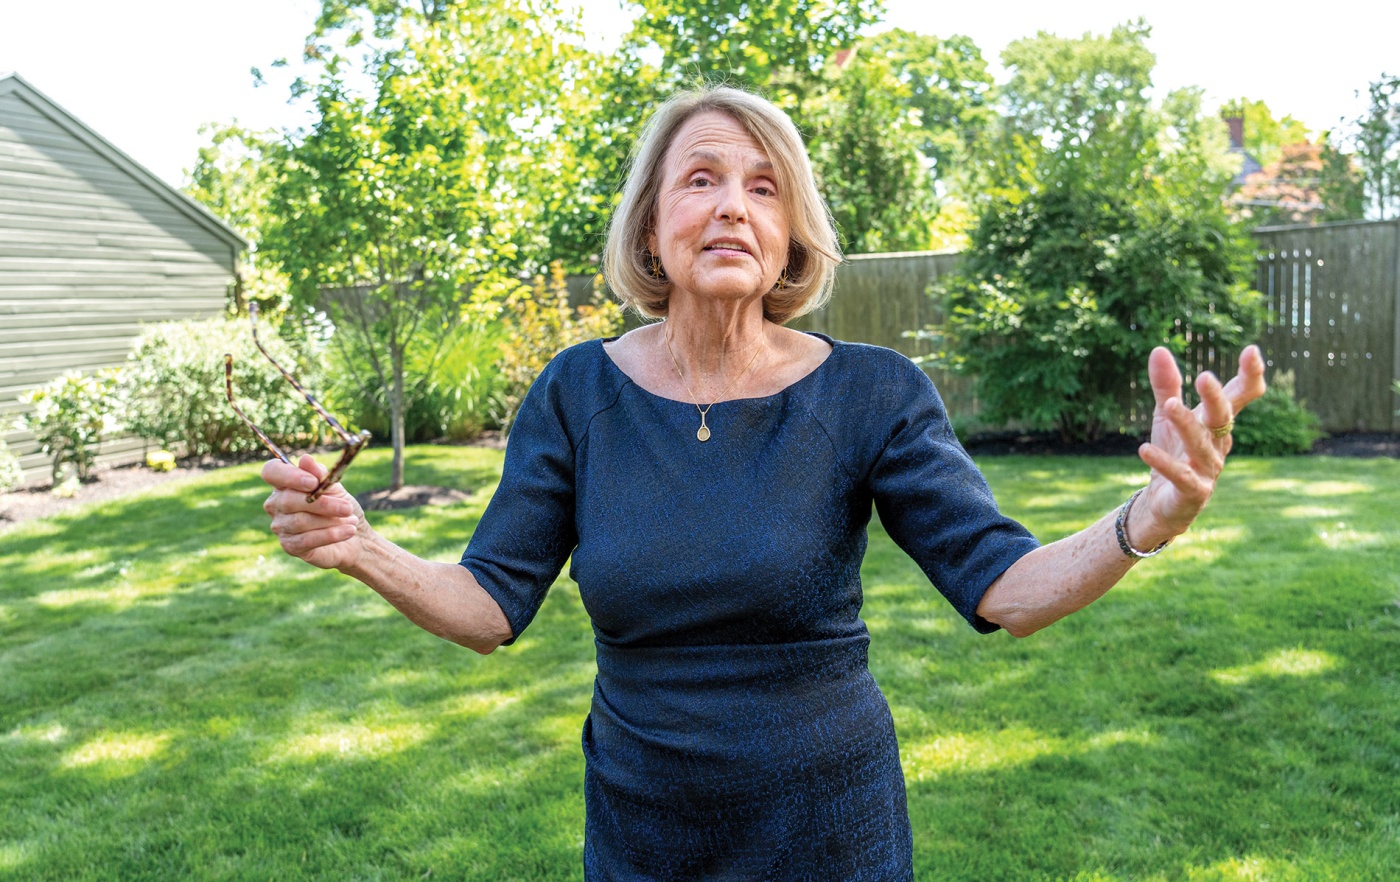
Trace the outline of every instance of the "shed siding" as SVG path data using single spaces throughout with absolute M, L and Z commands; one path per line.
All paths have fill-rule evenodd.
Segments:
M 180 209 L 172 199 L 69 130 L 57 117 L 18 91 L 0 92 L 0 431 L 31 479 L 46 476 L 49 465 L 29 434 L 10 430 L 13 419 L 23 411 L 17 396 L 69 370 L 89 371 L 122 364 L 143 323 L 212 316 L 224 309 L 235 263 L 235 246 Z M 131 439 L 115 439 L 105 444 L 99 461 L 129 461 L 140 454 L 142 443 Z

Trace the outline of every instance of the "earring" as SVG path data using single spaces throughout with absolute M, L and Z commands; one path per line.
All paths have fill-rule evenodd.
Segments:
M 785 267 L 780 274 L 774 286 L 776 290 L 785 290 L 790 284 L 787 268 Z
M 651 254 L 649 260 L 649 272 L 652 278 L 657 281 L 664 281 L 668 278 L 657 254 Z

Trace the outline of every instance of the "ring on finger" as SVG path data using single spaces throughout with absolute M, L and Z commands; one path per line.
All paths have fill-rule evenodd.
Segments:
M 1214 439 L 1221 439 L 1231 434 L 1234 427 L 1234 421 L 1232 416 L 1224 425 L 1216 427 L 1208 427 L 1211 434 Z

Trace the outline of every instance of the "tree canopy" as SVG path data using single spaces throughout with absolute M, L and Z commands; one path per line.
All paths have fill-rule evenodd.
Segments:
M 985 133 L 994 115 L 992 79 L 981 51 L 970 38 L 958 34 L 945 39 L 901 29 L 892 29 L 861 41 L 861 57 L 883 59 L 891 73 L 906 89 L 903 103 L 916 112 L 922 135 L 918 148 L 931 163 L 936 176 L 945 177 L 954 173 L 953 164 L 965 160 L 968 152 Z
M 830 57 L 853 46 L 862 29 L 877 22 L 883 14 L 882 0 L 775 0 L 759 4 L 744 0 L 634 0 L 642 10 L 626 43 L 635 50 L 651 44 L 662 52 L 661 69 L 671 87 L 688 82 L 723 82 L 763 91 L 801 116 L 803 101 L 819 81 L 819 73 Z
M 1368 85 L 1369 105 L 1367 111 L 1352 123 L 1354 152 L 1362 170 L 1365 216 L 1376 219 L 1387 219 L 1400 216 L 1400 76 L 1382 76 Z
M 931 223 L 937 212 L 932 176 L 919 148 L 924 139 L 917 111 L 911 106 L 911 86 L 900 80 L 888 56 L 876 53 L 866 56 L 857 51 L 829 70 L 827 87 L 808 106 L 809 148 L 813 166 L 848 252 L 862 253 L 925 249 L 929 244 Z
M 1252 251 L 1220 203 L 1232 171 L 1220 120 L 1202 113 L 1198 91 L 1173 92 L 1158 107 L 1146 98 L 1154 59 L 1145 45 L 1149 29 L 1137 22 L 1105 35 L 1068 39 L 1046 34 L 1013 43 L 1002 57 L 1012 74 L 1001 95 L 1003 113 L 996 138 L 1002 152 L 988 165 L 986 192 L 959 277 L 946 287 L 952 314 L 934 333 L 942 338 L 946 360 L 974 374 L 988 421 L 1018 420 L 1042 428 L 1056 427 L 1066 439 L 1092 439 L 1130 423 L 1129 415 L 1151 402 L 1144 370 L 1150 348 L 1164 343 L 1179 352 L 1208 337 L 1216 348 L 1237 345 L 1255 317 L 1255 298 L 1242 282 Z
M 326 0 L 304 54 L 317 71 L 294 87 L 315 108 L 308 128 L 269 139 L 233 130 L 218 134 L 197 171 L 194 192 L 249 229 L 262 257 L 274 258 L 295 303 L 328 310 L 336 344 L 357 350 L 365 384 L 389 414 L 402 412 L 417 382 L 404 368 L 406 340 L 447 337 L 473 292 L 503 292 L 554 263 L 573 273 L 592 271 L 633 141 L 647 113 L 677 89 L 700 82 L 727 82 L 769 94 L 801 128 L 848 252 L 919 249 L 956 240 L 970 220 L 975 230 L 947 333 L 965 345 L 967 362 L 1006 392 L 984 395 L 991 412 L 1059 426 L 1068 434 L 1095 434 L 1111 423 L 1148 346 L 1213 335 L 1226 346 L 1249 321 L 1249 296 L 1237 282 L 1248 250 L 1221 207 L 1232 169 L 1219 117 L 1202 113 L 1199 92 L 1186 90 L 1152 101 L 1150 29 L 1142 20 L 1074 39 L 1043 33 L 1011 43 L 1002 56 L 1009 77 L 997 86 L 971 39 L 894 30 L 868 34 L 883 12 L 881 0 L 638 0 L 635 25 L 616 52 L 591 52 L 563 0 Z M 1357 122 L 1354 155 L 1364 156 L 1372 212 L 1394 210 L 1394 137 L 1394 81 L 1373 86 L 1373 114 Z M 1262 152 L 1297 133 L 1297 121 L 1240 98 Z M 1336 151 L 1321 151 L 1321 179 L 1350 180 Z M 396 450 L 403 431 L 392 418 Z M 434 362 L 417 352 L 410 364 Z
M 267 225 L 262 244 L 288 274 L 292 298 L 326 311 L 334 323 L 333 343 L 356 354 L 345 363 L 364 367 L 361 384 L 388 415 L 394 449 L 393 488 L 402 485 L 403 417 L 416 386 L 405 374 L 405 355 L 414 338 L 447 340 L 471 291 L 495 278 L 527 268 L 550 250 L 537 220 L 560 198 L 555 188 L 565 182 L 553 133 L 562 115 L 560 86 L 580 74 L 573 48 L 542 22 L 558 13 L 551 0 L 497 0 L 469 3 L 328 2 L 306 55 L 320 65 L 318 77 L 297 87 L 312 99 L 316 116 L 310 129 L 286 139 L 271 192 L 280 209 Z

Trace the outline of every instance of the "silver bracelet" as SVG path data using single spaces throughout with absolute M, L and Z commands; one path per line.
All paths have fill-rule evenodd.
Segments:
M 1152 557 L 1160 553 L 1165 547 L 1171 543 L 1172 539 L 1165 540 L 1149 551 L 1140 551 L 1131 545 L 1126 532 L 1126 524 L 1129 512 L 1134 502 L 1143 492 L 1144 488 L 1133 493 L 1120 508 L 1115 523 L 1115 532 L 1120 548 L 1126 556 L 1135 559 L 1143 559 Z

